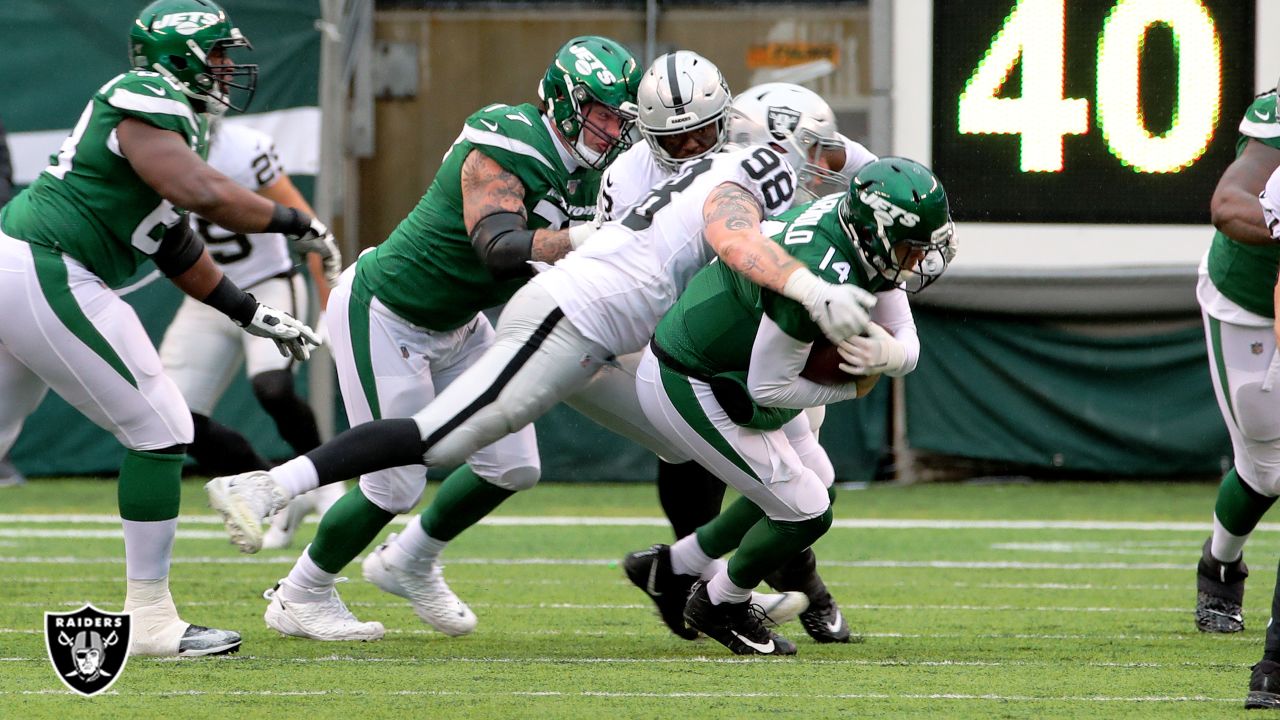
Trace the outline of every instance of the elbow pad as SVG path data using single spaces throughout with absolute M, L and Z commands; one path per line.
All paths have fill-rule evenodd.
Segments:
M 526 220 L 519 212 L 499 211 L 486 216 L 476 223 L 470 235 L 470 240 L 479 258 L 496 281 L 532 277 L 533 271 L 528 262 L 531 258 L 534 231 L 528 229 Z
M 166 230 L 157 251 L 151 256 L 152 261 L 166 277 L 176 277 L 192 267 L 200 257 L 204 250 L 203 242 L 193 233 L 185 215 L 181 222 Z

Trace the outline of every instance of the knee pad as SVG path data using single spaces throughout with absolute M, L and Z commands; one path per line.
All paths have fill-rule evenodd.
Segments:
M 293 374 L 288 370 L 273 370 L 257 374 L 251 380 L 252 390 L 259 403 L 266 407 L 293 399 L 295 395 Z
M 806 468 L 802 476 L 792 481 L 795 485 L 790 504 L 801 518 L 807 519 L 819 516 L 831 509 L 831 498 L 827 489 L 819 478 L 817 474 Z
M 525 466 L 523 467 L 513 468 L 504 472 L 497 478 L 481 477 L 487 482 L 497 487 L 516 492 L 530 489 L 535 486 L 540 479 L 540 468 L 535 466 Z
M 420 472 L 415 476 L 399 472 L 400 468 L 396 468 L 362 476 L 358 483 L 363 496 L 375 506 L 389 513 L 402 514 L 411 512 L 418 503 L 425 489 L 426 475 Z

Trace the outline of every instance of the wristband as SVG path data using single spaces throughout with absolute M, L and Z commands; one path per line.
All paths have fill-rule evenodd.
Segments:
M 296 209 L 279 203 L 275 203 L 271 219 L 262 232 L 279 233 L 296 236 L 300 236 L 310 230 L 310 219 Z
M 252 322 L 259 304 L 252 294 L 246 292 L 233 283 L 227 276 L 223 275 L 219 284 L 201 301 L 228 316 L 241 327 L 246 327 Z

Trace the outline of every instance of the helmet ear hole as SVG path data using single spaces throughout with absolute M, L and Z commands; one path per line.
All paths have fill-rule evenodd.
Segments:
M 175 70 L 183 71 L 188 69 L 189 64 L 185 58 L 179 55 L 170 55 L 168 58 L 169 62 Z

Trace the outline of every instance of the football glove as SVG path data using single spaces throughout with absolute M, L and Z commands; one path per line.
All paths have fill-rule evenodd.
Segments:
M 341 254 L 333 234 L 326 225 L 316 218 L 311 218 L 307 229 L 299 235 L 290 235 L 294 248 L 301 253 L 315 253 L 320 256 L 326 281 L 330 288 L 335 287 L 343 267 Z
M 804 306 L 823 333 L 833 344 L 837 344 L 844 339 L 859 335 L 865 331 L 870 321 L 869 310 L 875 306 L 877 299 L 872 293 L 850 284 L 833 284 L 822 280 L 806 268 L 799 268 L 787 280 L 782 294 Z
M 863 376 L 885 374 L 892 377 L 901 375 L 906 363 L 906 351 L 902 343 L 884 328 L 875 323 L 869 323 L 866 336 L 854 336 L 842 341 L 836 345 L 838 353 L 846 361 L 837 366 L 848 375 Z
M 282 356 L 291 357 L 300 362 L 307 360 L 310 354 L 310 347 L 320 345 L 320 339 L 312 329 L 288 314 L 259 302 L 251 321 L 243 327 L 245 331 L 254 336 L 268 338 L 274 341 Z

